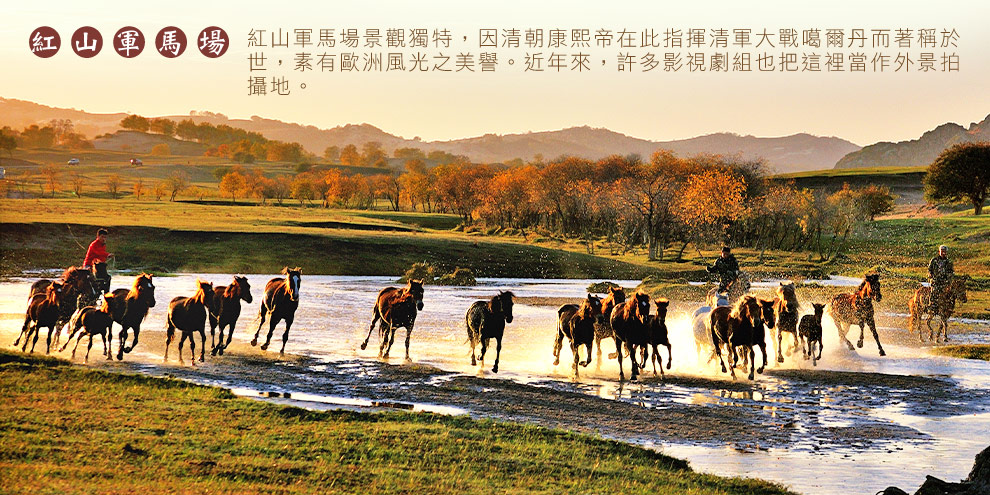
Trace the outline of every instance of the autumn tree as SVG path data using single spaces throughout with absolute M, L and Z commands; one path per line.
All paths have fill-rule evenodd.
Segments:
M 399 211 L 402 191 L 402 183 L 397 176 L 389 174 L 381 174 L 373 177 L 373 186 L 376 197 L 387 199 L 393 211 Z
M 361 166 L 361 156 L 358 151 L 356 146 L 352 144 L 348 144 L 341 150 L 340 159 L 340 163 L 347 166 Z
M 862 215 L 872 221 L 878 216 L 893 211 L 895 198 L 891 193 L 889 187 L 881 185 L 870 185 L 860 190 L 856 198 L 856 204 Z
M 236 197 L 245 190 L 247 182 L 244 175 L 239 171 L 232 171 L 223 176 L 219 184 L 219 191 L 226 197 L 230 196 L 232 203 L 236 203 Z
M 331 145 L 324 150 L 323 157 L 330 162 L 336 162 L 340 158 L 341 152 L 340 147 Z
M 141 198 L 145 191 L 145 186 L 142 178 L 137 178 L 132 187 L 133 193 L 137 200 L 141 201 Z
M 41 173 L 45 181 L 45 184 L 50 193 L 52 198 L 54 198 L 55 192 L 59 190 L 61 186 L 61 169 L 54 164 L 48 164 L 41 169 Z
M 17 147 L 17 139 L 14 132 L 8 127 L 6 127 L 2 130 L 0 130 L 0 150 L 5 151 L 12 157 L 12 153 Z
M 684 176 L 682 172 L 683 164 L 670 150 L 658 150 L 651 157 L 650 161 L 634 166 L 632 175 L 620 179 L 616 184 L 614 196 L 629 211 L 635 213 L 641 221 L 642 231 L 646 241 L 648 259 L 652 261 L 661 259 L 663 250 L 668 241 L 667 234 L 673 229 L 673 225 L 677 220 L 675 209 L 675 200 Z
M 161 143 L 154 145 L 151 149 L 151 155 L 156 156 L 170 156 L 171 154 L 170 146 L 166 143 Z
M 162 118 L 156 118 L 149 121 L 149 130 L 153 133 L 161 134 L 168 137 L 175 136 L 176 132 L 177 123 L 173 120 Z
M 680 215 L 690 227 L 699 241 L 724 242 L 728 236 L 728 231 L 734 221 L 741 217 L 745 210 L 744 195 L 747 186 L 743 179 L 724 168 L 713 168 L 690 175 L 684 186 L 679 192 L 678 206 Z
M 165 182 L 170 199 L 170 201 L 174 201 L 177 195 L 189 186 L 189 180 L 188 175 L 180 171 L 175 171 L 167 176 Z
M 975 215 L 981 215 L 983 206 L 990 192 L 990 142 L 956 144 L 943 151 L 929 167 L 924 179 L 924 192 L 926 200 L 933 203 L 950 203 L 967 201 L 973 206 Z
M 314 187 L 312 177 L 307 174 L 300 174 L 294 178 L 291 184 L 291 193 L 293 198 L 297 199 L 300 203 L 300 205 L 308 205 L 316 196 L 316 191 Z
M 384 162 L 387 166 L 387 156 L 382 148 L 381 143 L 375 141 L 365 142 L 362 148 L 361 164 L 367 167 L 381 167 Z
M 421 149 L 409 147 L 405 147 L 401 148 L 398 148 L 393 151 L 393 157 L 398 159 L 407 160 L 421 160 L 421 161 L 426 159 L 426 155 Z
M 81 197 L 81 193 L 85 185 L 85 179 L 82 175 L 77 172 L 71 172 L 70 175 L 70 183 L 72 187 L 74 193 L 76 197 Z
M 121 120 L 119 124 L 122 129 L 131 130 L 142 132 L 146 132 L 150 129 L 150 124 L 147 118 L 137 115 L 130 115 Z
M 104 184 L 106 191 L 110 194 L 113 199 L 118 199 L 118 191 L 121 184 L 121 177 L 117 174 L 111 174 L 107 176 Z

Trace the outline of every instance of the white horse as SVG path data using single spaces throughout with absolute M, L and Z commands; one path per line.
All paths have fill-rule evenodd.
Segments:
M 709 314 L 712 310 L 712 306 L 701 306 L 693 313 L 693 327 L 699 361 L 702 357 L 703 351 L 707 351 L 709 364 L 715 356 L 714 345 L 711 338 L 711 331 Z M 716 307 L 730 305 L 727 295 L 720 293 L 716 293 L 714 299 Z

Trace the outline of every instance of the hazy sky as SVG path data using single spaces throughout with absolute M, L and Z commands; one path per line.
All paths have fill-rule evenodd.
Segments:
M 835 1 L 810 3 L 789 1 L 594 2 L 537 0 L 486 2 L 449 1 L 213 2 L 179 0 L 164 2 L 50 1 L 2 2 L 0 96 L 95 112 L 131 112 L 152 116 L 208 110 L 243 119 L 255 115 L 327 128 L 348 123 L 369 123 L 406 138 L 449 139 L 486 134 L 548 130 L 583 125 L 607 128 L 644 139 L 669 140 L 722 131 L 777 137 L 800 132 L 838 136 L 862 145 L 881 140 L 909 140 L 940 123 L 951 121 L 967 125 L 990 114 L 990 1 Z M 282 58 L 283 68 L 271 67 L 268 75 L 284 75 L 290 82 L 291 96 L 248 96 L 248 54 L 259 50 L 246 46 L 250 29 L 334 28 L 339 40 L 340 29 L 393 28 L 448 28 L 455 37 L 447 56 L 468 51 L 478 56 L 478 28 L 629 30 L 680 28 L 744 28 L 776 34 L 780 28 L 809 29 L 852 29 L 897 28 L 957 29 L 960 73 L 900 74 L 760 73 L 618 73 L 615 69 L 618 52 L 646 53 L 646 49 L 567 48 L 562 50 L 499 49 L 500 67 L 495 73 L 305 73 L 290 71 L 297 48 L 265 51 L 270 63 Z M 192 45 L 179 58 L 167 59 L 155 52 L 153 37 L 169 24 L 182 28 L 191 41 L 206 26 L 222 26 L 232 38 L 231 48 L 220 59 L 207 59 Z M 591 53 L 591 72 L 522 73 L 525 52 Z M 77 57 L 69 46 L 73 31 L 84 24 L 98 28 L 104 37 L 104 51 L 90 60 Z M 110 40 L 119 27 L 138 26 L 148 43 L 142 55 L 128 60 L 114 53 Z M 56 28 L 62 39 L 62 50 L 50 59 L 37 58 L 28 47 L 29 34 L 42 24 Z M 340 47 L 333 49 L 306 48 L 309 53 L 340 53 Z M 432 47 L 423 51 L 432 56 L 440 51 Z

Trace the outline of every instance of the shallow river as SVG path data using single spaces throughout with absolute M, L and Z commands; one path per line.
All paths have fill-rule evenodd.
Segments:
M 672 406 L 746 411 L 755 415 L 756 440 L 679 438 L 676 442 L 649 433 L 615 436 L 689 460 L 695 469 L 725 475 L 750 476 L 779 481 L 802 493 L 873 493 L 891 484 L 913 491 L 928 473 L 953 482 L 966 476 L 976 454 L 990 443 L 990 363 L 935 357 L 904 339 L 885 339 L 903 330 L 885 329 L 881 335 L 889 356 L 880 358 L 869 334 L 864 348 L 851 352 L 837 347 L 834 327 L 825 319 L 825 354 L 817 369 L 853 373 L 813 374 L 811 363 L 790 357 L 784 365 L 775 367 L 773 343 L 768 349 L 771 373 L 757 376 L 756 382 L 731 383 L 697 356 L 687 314 L 692 305 L 676 305 L 668 319 L 673 347 L 673 367 L 665 383 L 651 378 L 619 387 L 615 360 L 604 362 L 599 372 L 592 363 L 577 381 L 570 377 L 570 352 L 565 343 L 560 366 L 552 366 L 552 346 L 556 330 L 556 308 L 516 304 L 513 323 L 507 326 L 498 377 L 553 393 L 578 393 L 661 411 Z M 367 333 L 377 290 L 394 282 L 384 277 L 303 276 L 300 303 L 286 351 L 320 363 L 302 374 L 289 367 L 275 387 L 303 406 L 364 405 L 379 399 L 358 383 L 376 373 L 378 334 L 373 333 L 367 351 L 359 348 Z M 412 335 L 410 353 L 414 363 L 464 376 L 493 378 L 494 344 L 486 360 L 486 370 L 471 366 L 463 315 L 470 304 L 499 290 L 511 290 L 519 297 L 581 298 L 590 280 L 482 279 L 477 287 L 427 287 L 424 306 Z M 138 363 L 136 370 L 154 374 L 172 373 L 177 363 L 162 364 L 160 351 L 167 303 L 174 296 L 191 294 L 197 274 L 184 274 L 176 277 L 155 277 L 157 305 L 144 323 L 140 346 L 124 359 Z M 0 336 L 7 347 L 20 329 L 30 278 L 0 283 Z M 180 377 L 225 386 L 246 393 L 274 388 L 271 382 L 252 381 L 250 374 L 229 378 L 209 373 L 211 359 L 208 352 L 205 365 Z M 257 328 L 257 310 L 268 275 L 250 275 L 254 304 L 245 305 L 233 341 L 244 346 Z M 468 405 L 435 403 L 417 406 L 423 410 L 484 415 Z M 399 330 L 391 354 L 394 365 L 403 363 L 405 330 Z M 411 403 L 422 402 L 413 389 L 429 385 L 415 382 L 397 397 Z M 200 275 L 218 285 L 230 283 L 231 275 Z M 130 286 L 132 276 L 116 276 L 114 287 Z M 272 348 L 277 351 L 283 328 L 281 324 L 274 333 Z M 90 361 L 100 363 L 98 342 Z M 606 340 L 602 351 L 614 351 L 614 344 Z M 967 338 L 986 341 L 986 333 Z M 325 378 L 314 378 L 313 369 L 320 370 Z M 350 387 L 339 387 L 339 381 L 352 382 Z M 44 352 L 43 335 L 38 348 Z

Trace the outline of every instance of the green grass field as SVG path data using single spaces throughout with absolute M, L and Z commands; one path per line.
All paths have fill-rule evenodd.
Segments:
M 613 441 L 532 426 L 421 413 L 316 412 L 233 397 L 229 391 L 167 379 L 90 370 L 60 360 L 0 351 L 0 388 L 5 394 L 0 406 L 0 473 L 5 493 L 410 493 L 603 493 L 777 494 L 790 493 L 776 484 L 751 479 L 725 478 L 695 473 L 682 461 L 656 452 Z
M 990 344 L 972 344 L 968 345 L 952 345 L 936 347 L 932 350 L 935 354 L 952 357 L 990 361 Z

